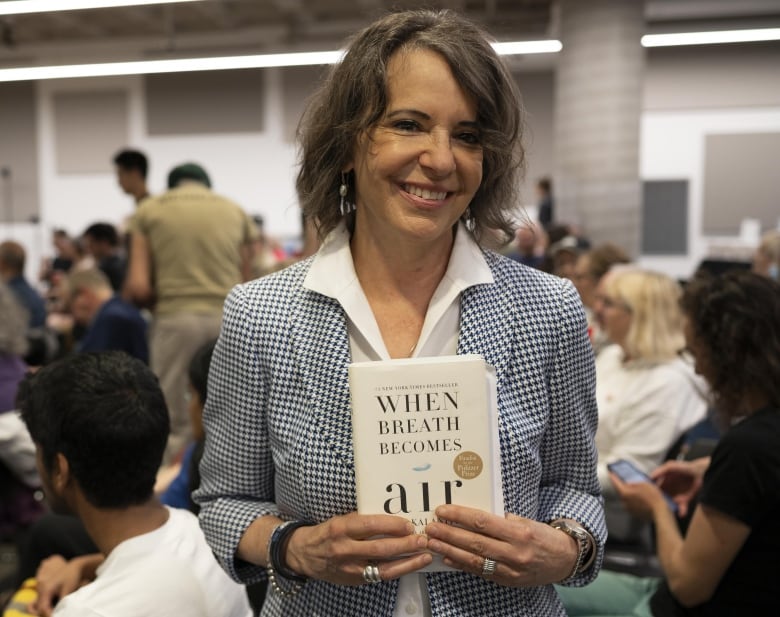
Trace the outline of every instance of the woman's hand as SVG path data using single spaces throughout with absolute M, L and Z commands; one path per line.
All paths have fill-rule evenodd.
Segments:
M 481 577 L 486 557 L 496 561 L 496 570 L 488 579 L 499 584 L 514 587 L 543 585 L 561 581 L 570 575 L 578 554 L 578 547 L 576 541 L 561 531 L 543 523 L 507 513 L 504 517 L 476 509 L 447 504 L 436 509 L 436 517 L 449 522 L 433 522 L 427 526 L 428 549 L 443 556 L 444 564 Z
M 425 536 L 414 533 L 414 526 L 404 518 L 388 515 L 362 515 L 351 513 L 347 515 L 334 517 L 316 526 L 302 527 L 293 532 L 288 543 L 285 558 L 287 566 L 295 572 L 311 578 L 343 585 L 357 585 L 366 584 L 362 574 L 368 564 L 377 564 L 381 580 L 390 580 L 415 571 L 429 564 L 433 557 L 426 551 L 427 541 Z
M 52 556 L 42 561 L 36 573 L 37 599 L 31 608 L 34 613 L 46 617 L 52 614 L 53 608 L 57 601 L 95 579 L 96 568 L 103 562 L 104 558 L 100 553 L 73 558 L 69 562 L 59 555 Z
M 635 517 L 646 520 L 652 520 L 656 509 L 660 507 L 668 509 L 666 501 L 660 488 L 651 482 L 643 481 L 627 483 L 622 481 L 618 476 L 611 472 L 609 476 L 626 510 Z
M 704 473 L 709 465 L 709 456 L 691 461 L 679 461 L 673 460 L 665 462 L 651 473 L 651 477 L 659 486 L 665 492 L 677 503 L 679 516 L 684 517 L 688 512 L 691 502 L 700 489 Z

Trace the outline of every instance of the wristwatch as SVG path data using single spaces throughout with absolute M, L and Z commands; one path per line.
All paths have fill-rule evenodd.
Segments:
M 550 522 L 550 526 L 563 532 L 576 540 L 579 548 L 576 561 L 571 572 L 562 582 L 564 582 L 583 572 L 588 569 L 593 562 L 596 554 L 594 540 L 592 536 L 585 528 L 573 521 L 565 519 L 557 519 Z

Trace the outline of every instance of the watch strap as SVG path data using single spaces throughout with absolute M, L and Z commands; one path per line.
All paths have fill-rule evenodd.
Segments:
M 575 577 L 588 569 L 592 564 L 596 556 L 595 543 L 592 535 L 583 527 L 575 522 L 564 519 L 555 519 L 548 524 L 552 527 L 565 533 L 574 539 L 578 545 L 578 553 L 573 567 L 569 575 L 562 580 L 561 583 L 565 582 Z

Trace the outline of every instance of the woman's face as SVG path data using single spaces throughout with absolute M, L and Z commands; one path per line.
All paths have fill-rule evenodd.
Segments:
M 594 311 L 599 325 L 611 342 L 624 346 L 631 324 L 632 318 L 631 310 L 622 300 L 609 294 L 607 290 L 606 283 L 610 275 L 606 274 L 601 280 L 596 290 L 595 297 Z
M 692 324 L 689 317 L 686 315 L 683 322 L 683 329 L 686 343 L 686 347 L 693 357 L 695 365 L 695 372 L 705 378 L 709 383 L 713 383 L 713 374 L 709 367 L 707 350 L 705 346 L 700 343 L 695 335 L 695 329 Z
M 773 264 L 769 253 L 760 247 L 754 253 L 751 270 L 755 273 L 764 276 L 770 276 L 770 270 Z
M 470 203 L 481 182 L 483 155 L 477 118 L 476 101 L 465 93 L 456 82 L 446 61 L 436 52 L 421 49 L 398 52 L 389 60 L 387 74 L 387 110 L 377 124 L 358 139 L 352 163 L 355 175 L 356 212 L 355 231 L 357 235 L 393 241 L 418 240 L 431 243 L 444 239 L 451 242 L 451 229 Z
M 590 270 L 590 258 L 586 253 L 578 257 L 575 263 L 572 277 L 572 281 L 580 295 L 582 302 L 585 306 L 592 309 L 594 308 L 597 280 L 592 274 Z

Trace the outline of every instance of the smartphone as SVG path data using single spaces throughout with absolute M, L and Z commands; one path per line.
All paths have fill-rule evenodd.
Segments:
M 645 482 L 654 483 L 652 479 L 646 474 L 640 470 L 631 462 L 625 459 L 621 459 L 607 464 L 607 468 L 624 482 L 629 483 Z M 665 499 L 668 505 L 673 512 L 677 513 L 678 507 L 676 503 L 665 493 L 663 493 Z

